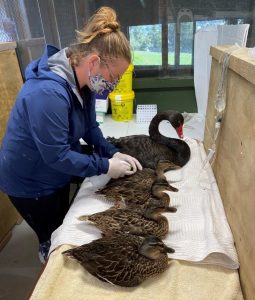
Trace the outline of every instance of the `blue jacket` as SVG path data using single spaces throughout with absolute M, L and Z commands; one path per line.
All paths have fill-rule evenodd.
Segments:
M 87 89 L 87 97 L 84 101 L 78 95 L 75 84 L 72 70 L 65 55 L 63 66 L 57 67 L 61 72 L 53 72 L 55 66 L 49 67 L 49 57 L 59 53 L 63 56 L 64 50 L 59 50 L 52 46 L 47 46 L 41 58 L 31 63 L 26 70 L 26 81 L 17 97 L 15 104 L 11 112 L 4 139 L 0 151 L 0 189 L 11 196 L 22 197 L 36 197 L 46 195 L 67 184 L 73 176 L 89 177 L 95 175 L 99 175 L 108 171 L 109 163 L 108 159 L 118 150 L 106 141 L 96 121 L 95 106 L 95 96 Z M 80 137 L 89 145 L 94 145 L 95 154 L 91 155 L 80 154 Z M 59 62 L 63 61 L 60 56 Z M 60 76 L 62 71 L 63 77 Z

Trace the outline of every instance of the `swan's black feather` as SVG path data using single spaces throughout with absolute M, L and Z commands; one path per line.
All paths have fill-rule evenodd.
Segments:
M 178 112 L 174 111 L 165 111 L 156 115 L 152 120 L 149 127 L 149 135 L 134 135 L 123 137 L 116 139 L 117 138 L 108 137 L 107 140 L 118 148 L 119 148 L 120 152 L 128 154 L 138 159 L 143 167 L 155 169 L 157 164 L 160 160 L 167 160 L 181 167 L 185 165 L 188 161 L 190 157 L 190 149 L 187 143 L 181 139 L 175 138 L 169 138 L 162 135 L 159 131 L 159 125 L 161 121 L 166 120 L 170 122 L 172 126 L 176 129 L 183 125 L 184 120 L 182 115 Z

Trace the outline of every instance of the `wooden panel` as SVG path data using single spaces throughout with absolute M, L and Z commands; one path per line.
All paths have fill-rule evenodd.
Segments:
M 3 248 L 4 248 L 11 238 L 12 236 L 12 231 L 8 231 L 8 233 L 4 236 L 2 240 L 0 240 L 0 252 L 1 252 Z
M 255 173 L 255 166 L 254 162 L 255 152 L 255 87 L 254 83 L 255 66 L 254 62 L 251 63 L 246 48 L 241 52 L 236 52 L 230 59 L 230 68 L 228 72 L 227 105 L 218 140 L 217 155 L 213 167 L 215 175 L 223 201 L 227 217 L 234 236 L 240 263 L 240 275 L 241 283 L 245 299 L 254 299 L 255 291 L 255 278 L 254 274 L 255 262 L 255 217 L 254 213 L 255 203 L 255 187 L 254 183 Z M 214 128 L 214 117 L 215 113 L 214 104 L 219 75 L 219 65 L 217 61 L 222 54 L 221 48 L 214 48 L 211 52 L 216 59 L 213 59 L 211 76 L 204 145 L 206 149 L 211 148 Z M 251 75 L 253 78 L 246 78 Z
M 255 64 L 255 59 L 249 55 L 248 50 L 248 48 L 233 48 L 233 46 L 218 46 L 217 48 L 215 47 L 211 47 L 210 54 L 218 61 L 220 60 L 225 50 L 231 52 L 232 54 L 231 59 L 229 65 L 229 69 L 231 69 L 251 83 L 255 84 L 254 70 Z
M 0 193 L 0 242 L 6 238 L 7 235 L 8 237 L 9 232 L 15 224 L 19 222 L 20 218 L 20 216 L 9 200 L 7 196 L 1 192 Z
M 15 51 L 13 48 L 12 50 L 8 50 L 0 51 L 0 90 L 1 92 L 0 103 L 0 145 L 6 128 L 6 125 L 9 115 L 11 109 L 15 100 L 17 94 L 21 87 L 22 83 L 22 79 Z M 2 46 L 3 49 L 3 43 Z
M 1 51 L 10 50 L 14 50 L 16 47 L 16 42 L 3 42 L 5 43 L 0 43 L 0 53 Z
M 12 107 L 18 92 L 23 84 L 22 79 L 15 51 L 16 43 L 0 43 L 0 89 L 1 93 L 0 102 L 0 145 L 2 142 L 2 138 L 3 138 L 10 111 Z M 8 236 L 10 230 L 20 219 L 19 215 L 9 200 L 7 196 L 0 192 L 0 242 Z

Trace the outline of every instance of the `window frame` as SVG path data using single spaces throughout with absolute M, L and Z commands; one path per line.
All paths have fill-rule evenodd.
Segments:
M 173 77 L 194 76 L 194 39 L 195 33 L 197 29 L 197 21 L 215 21 L 220 19 L 224 20 L 226 25 L 234 24 L 238 24 L 238 20 L 243 19 L 243 23 L 250 23 L 251 21 L 247 14 L 243 13 L 243 16 L 236 15 L 232 17 L 228 16 L 224 16 L 224 14 L 210 17 L 202 17 L 198 19 L 193 19 L 188 22 L 193 22 L 193 35 L 192 42 L 193 40 L 192 51 L 192 60 L 190 65 L 180 65 L 180 57 L 181 51 L 180 42 L 181 44 L 180 35 L 180 20 L 176 17 L 175 28 L 175 62 L 173 66 L 168 63 L 168 51 L 169 47 L 168 42 L 168 28 L 169 22 L 168 9 L 171 7 L 167 0 L 159 0 L 159 24 L 161 24 L 162 50 L 161 54 L 162 56 L 162 64 L 157 66 L 153 65 L 135 65 L 135 72 L 134 76 L 138 78 L 145 77 Z M 127 35 L 129 39 L 129 28 L 127 28 Z M 247 39 L 247 47 L 249 43 Z

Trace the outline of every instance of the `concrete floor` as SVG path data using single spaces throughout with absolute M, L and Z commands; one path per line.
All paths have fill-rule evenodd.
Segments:
M 36 235 L 24 220 L 18 225 L 14 226 L 11 238 L 0 253 L 0 300 L 26 300 L 30 295 L 44 267 L 44 265 L 39 261 L 38 250 L 39 244 Z M 70 202 L 75 194 L 77 188 L 77 184 L 70 184 Z
M 0 253 L 0 300 L 24 300 L 28 298 L 32 291 L 44 265 L 40 261 L 38 255 L 38 241 L 36 236 L 24 220 L 21 224 L 14 226 L 11 238 Z

